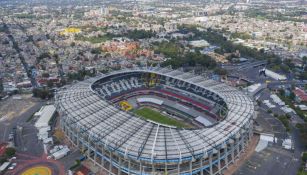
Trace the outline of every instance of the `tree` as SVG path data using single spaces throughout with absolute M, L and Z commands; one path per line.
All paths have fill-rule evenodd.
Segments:
M 99 48 L 93 48 L 92 50 L 91 48 L 91 53 L 94 54 L 100 54 L 101 53 L 101 49 Z
M 217 68 L 213 71 L 217 74 L 220 75 L 227 75 L 228 73 L 226 69 L 221 68 Z
M 299 79 L 303 80 L 307 80 L 307 70 L 304 71 L 300 74 Z M 304 69 L 307 69 L 307 65 L 306 68 Z
M 55 85 L 54 84 L 52 80 L 48 80 L 47 83 L 47 87 L 51 88 Z
M 0 95 L 2 93 L 4 89 L 3 85 L 3 81 L 1 77 L 0 78 Z
M 64 133 L 60 130 L 58 129 L 56 129 L 54 133 L 54 136 L 57 140 L 62 141 L 65 137 Z
M 60 82 L 61 83 L 57 85 L 59 86 L 63 86 L 67 84 L 65 83 L 67 83 L 65 79 L 61 79 Z
M 10 147 L 8 148 L 6 148 L 5 155 L 9 158 L 13 157 L 15 155 L 16 151 L 14 148 Z
M 135 39 L 133 40 L 139 39 L 150 38 L 154 36 L 155 36 L 156 33 L 151 31 L 139 30 L 135 30 L 137 29 L 130 31 L 125 35 L 125 36 L 131 39 Z
M 307 162 L 307 152 L 303 153 L 303 154 L 302 158 L 303 162 Z
M 279 93 L 281 96 L 285 96 L 285 90 L 284 89 L 281 89 L 280 88 Z
M 42 72 L 42 77 L 47 78 L 49 78 L 50 74 L 49 76 L 49 73 L 45 72 L 43 74 Z
M 32 91 L 34 97 L 37 97 L 43 99 L 47 99 L 48 97 L 48 99 L 52 97 L 54 95 L 48 90 L 50 89 L 44 88 L 34 88 Z
M 292 100 L 296 99 L 295 98 L 295 94 L 292 92 L 291 91 L 289 98 Z

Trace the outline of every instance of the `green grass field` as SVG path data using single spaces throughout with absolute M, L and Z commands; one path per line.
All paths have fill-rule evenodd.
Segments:
M 141 117 L 145 118 L 143 119 L 148 119 L 156 122 L 159 123 L 167 125 L 174 126 L 180 128 L 187 127 L 187 125 L 186 125 L 180 121 L 170 118 L 152 109 L 145 107 L 138 109 L 134 111 L 134 113 Z

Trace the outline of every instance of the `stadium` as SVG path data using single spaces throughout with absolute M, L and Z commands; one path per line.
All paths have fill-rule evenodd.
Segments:
M 101 75 L 62 89 L 56 94 L 55 103 L 60 115 L 61 126 L 67 137 L 78 148 L 96 165 L 101 167 L 108 174 L 222 174 L 225 169 L 237 160 L 248 145 L 252 136 L 254 109 L 253 101 L 242 92 L 225 84 L 207 78 L 203 76 L 168 68 L 154 67 L 126 69 Z

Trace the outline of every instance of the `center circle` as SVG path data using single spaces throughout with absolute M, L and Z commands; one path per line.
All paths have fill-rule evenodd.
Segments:
M 45 166 L 34 166 L 36 167 L 32 167 L 28 169 L 21 173 L 23 174 L 20 175 L 52 175 L 52 172 L 50 168 Z

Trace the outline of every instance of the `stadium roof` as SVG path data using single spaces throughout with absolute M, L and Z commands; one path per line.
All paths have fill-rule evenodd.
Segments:
M 185 73 L 178 70 L 174 70 L 166 68 L 155 67 L 151 68 L 142 68 L 117 71 L 78 83 L 59 92 L 56 96 L 56 103 L 59 111 L 66 114 L 63 119 L 68 125 L 73 125 L 81 130 L 81 134 L 89 135 L 95 142 L 111 150 L 129 158 L 152 162 L 173 162 L 189 160 L 214 152 L 215 148 L 225 145 L 226 141 L 239 136 L 241 130 L 248 130 L 247 125 L 251 120 L 254 112 L 254 106 L 252 100 L 246 95 L 234 88 L 222 83 L 207 79 L 201 76 L 192 76 L 192 73 Z M 120 110 L 103 99 L 91 89 L 91 84 L 97 80 L 107 76 L 126 72 L 150 72 L 173 77 L 204 88 L 219 95 L 226 102 L 228 110 L 226 118 L 217 124 L 210 127 L 199 129 L 182 129 L 161 125 L 136 117 L 131 113 Z

